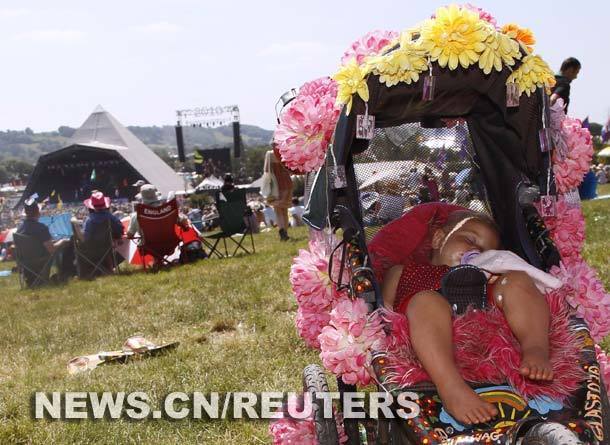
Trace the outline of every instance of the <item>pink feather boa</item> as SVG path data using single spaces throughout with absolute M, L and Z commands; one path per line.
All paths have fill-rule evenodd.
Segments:
M 547 295 L 552 320 L 550 337 L 551 359 L 555 378 L 551 383 L 543 382 L 534 382 L 524 377 L 519 373 L 520 357 L 519 345 L 501 311 L 495 307 L 488 311 L 470 311 L 455 319 L 453 328 L 456 362 L 465 381 L 498 384 L 508 383 L 527 399 L 539 396 L 546 396 L 556 399 L 563 400 L 577 389 L 584 376 L 583 372 L 578 364 L 579 356 L 578 338 L 569 328 L 567 306 L 563 303 L 564 297 L 560 289 Z M 417 359 L 410 341 L 408 322 L 404 315 L 382 309 L 382 317 L 391 325 L 391 334 L 387 336 L 386 348 L 388 352 L 389 369 L 387 382 L 403 387 L 430 380 L 429 376 Z

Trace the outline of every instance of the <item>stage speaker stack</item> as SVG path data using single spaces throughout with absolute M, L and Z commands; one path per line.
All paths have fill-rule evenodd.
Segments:
M 179 161 L 183 163 L 186 161 L 185 156 L 184 144 L 183 137 L 182 126 L 178 124 L 175 128 L 177 146 Z
M 234 155 L 235 159 L 240 157 L 241 146 L 240 125 L 239 121 L 234 121 L 233 124 L 233 137 L 234 151 Z

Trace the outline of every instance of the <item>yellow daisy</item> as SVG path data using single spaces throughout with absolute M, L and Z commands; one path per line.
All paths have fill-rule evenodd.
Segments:
M 357 93 L 363 101 L 367 102 L 369 99 L 369 93 L 368 86 L 366 82 L 366 77 L 368 73 L 368 70 L 359 66 L 353 58 L 349 63 L 341 67 L 339 71 L 332 77 L 338 83 L 338 90 L 336 102 L 339 104 L 345 104 L 347 108 L 345 114 L 349 114 L 352 104 L 352 96 Z
M 515 60 L 520 59 L 521 55 L 519 49 L 519 44 L 514 40 L 504 34 L 491 30 L 489 35 L 485 42 L 486 46 L 479 59 L 479 66 L 485 74 L 489 74 L 494 67 L 497 72 L 502 70 L 503 65 L 511 66 L 515 64 Z
M 516 82 L 519 87 L 519 94 L 525 93 L 529 96 L 539 87 L 545 87 L 548 93 L 551 87 L 555 85 L 555 80 L 554 73 L 543 59 L 536 55 L 528 55 L 523 58 L 522 63 L 507 79 L 507 84 L 511 82 Z
M 413 45 L 406 47 L 402 47 L 384 56 L 378 56 L 370 58 L 367 62 L 370 72 L 380 76 L 380 82 L 385 84 L 390 87 L 400 82 L 404 82 L 407 84 L 418 81 L 420 73 L 427 69 L 427 61 L 424 50 Z
M 462 9 L 455 5 L 437 9 L 436 18 L 425 21 L 422 26 L 420 39 L 422 47 L 428 51 L 433 61 L 437 61 L 441 67 L 447 66 L 452 70 L 456 69 L 458 65 L 467 68 L 478 61 L 481 53 L 485 52 L 486 46 L 485 42 L 490 32 L 489 28 L 484 21 L 480 19 L 477 13 L 466 9 Z

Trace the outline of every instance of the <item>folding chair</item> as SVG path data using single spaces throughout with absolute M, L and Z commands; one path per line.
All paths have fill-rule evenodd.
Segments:
M 50 284 L 50 272 L 54 259 L 54 255 L 49 254 L 47 250 L 41 242 L 32 237 L 14 232 L 13 239 L 15 246 L 15 260 L 18 268 L 20 285 L 22 289 L 29 287 L 37 287 L 43 285 Z
M 78 277 L 82 279 L 92 279 L 100 275 L 108 275 L 119 272 L 117 257 L 114 248 L 111 226 L 109 220 L 95 231 L 97 232 L 89 240 L 85 240 L 79 236 L 80 231 L 73 223 L 74 241 L 77 270 Z
M 140 256 L 144 259 L 146 254 L 154 258 L 156 266 L 169 265 L 172 263 L 166 258 L 174 253 L 180 241 L 176 233 L 175 228 L 178 218 L 178 210 L 176 201 L 175 199 L 156 207 L 140 204 L 136 206 L 137 218 L 140 230 L 141 238 L 138 248 Z M 146 261 L 144 261 L 144 267 L 146 270 Z
M 220 258 L 228 257 L 227 238 L 235 244 L 235 248 L 231 256 L 235 256 L 238 251 L 242 250 L 247 254 L 255 253 L 254 241 L 249 221 L 249 218 L 244 218 L 247 209 L 246 198 L 246 193 L 244 190 L 234 189 L 235 190 L 217 193 L 216 206 L 219 214 L 220 232 L 202 237 L 202 241 L 210 250 L 209 256 L 215 255 Z M 251 240 L 251 246 L 252 252 L 243 245 L 248 233 Z M 224 247 L 224 254 L 217 248 L 222 239 Z M 233 237 L 237 235 L 241 236 L 238 241 Z

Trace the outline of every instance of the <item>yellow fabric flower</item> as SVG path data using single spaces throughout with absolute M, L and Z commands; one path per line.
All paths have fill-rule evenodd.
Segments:
M 368 86 L 366 82 L 366 77 L 368 73 L 368 70 L 360 67 L 353 58 L 349 63 L 341 67 L 339 71 L 332 77 L 338 83 L 338 90 L 336 102 L 341 105 L 343 104 L 347 105 L 346 114 L 349 114 L 352 104 L 352 96 L 357 93 L 363 101 L 367 102 L 369 99 L 369 93 Z
M 503 65 L 511 66 L 515 64 L 515 59 L 520 59 L 521 55 L 519 49 L 519 43 L 506 35 L 490 29 L 489 37 L 485 40 L 486 47 L 479 59 L 479 66 L 485 74 L 489 74 L 494 67 L 497 72 L 502 71 Z
M 531 53 L 536 42 L 535 38 L 531 30 L 527 28 L 521 28 L 517 25 L 513 23 L 502 26 L 501 32 L 505 34 L 509 37 L 515 40 L 524 46 L 528 53 Z
M 380 76 L 380 82 L 385 84 L 390 87 L 400 82 L 408 84 L 418 81 L 420 73 L 427 69 L 427 59 L 424 50 L 413 45 L 409 45 L 406 47 L 401 47 L 393 51 L 386 55 L 370 57 L 367 61 L 368 70 L 373 73 Z
M 437 61 L 441 67 L 447 66 L 452 70 L 456 69 L 459 63 L 465 69 L 478 61 L 481 53 L 487 48 L 485 42 L 490 32 L 489 28 L 484 21 L 480 19 L 477 13 L 466 9 L 462 9 L 455 5 L 437 9 L 435 19 L 426 20 L 422 26 L 420 39 L 422 47 L 428 51 L 432 61 Z
M 539 87 L 545 87 L 548 93 L 551 87 L 555 85 L 555 80 L 554 73 L 543 59 L 536 55 L 528 55 L 522 59 L 522 64 L 508 78 L 506 83 L 516 82 L 519 88 L 519 94 L 525 93 L 529 96 Z

